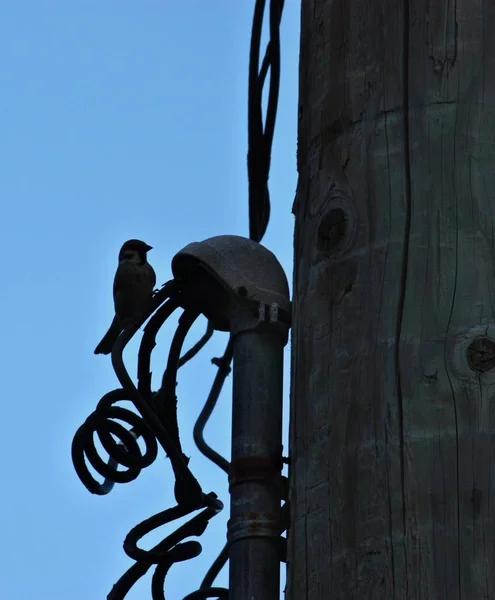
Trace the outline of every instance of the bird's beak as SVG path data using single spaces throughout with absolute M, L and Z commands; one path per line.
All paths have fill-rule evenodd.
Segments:
M 146 252 L 150 251 L 151 249 L 152 251 L 152 247 L 146 244 L 145 247 Z

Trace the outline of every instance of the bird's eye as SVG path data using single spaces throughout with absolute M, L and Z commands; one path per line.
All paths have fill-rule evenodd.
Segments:
M 123 253 L 123 257 L 127 259 L 132 259 L 134 255 L 134 253 L 132 251 L 128 251 Z

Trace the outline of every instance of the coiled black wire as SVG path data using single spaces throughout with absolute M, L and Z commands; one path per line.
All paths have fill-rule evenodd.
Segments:
M 188 332 L 198 315 L 196 311 L 186 308 L 179 319 L 179 324 L 171 344 L 167 365 L 160 390 L 154 394 L 151 389 L 150 362 L 157 332 L 166 320 L 180 305 L 180 289 L 177 282 L 170 282 L 153 297 L 151 304 L 141 318 L 124 330 L 112 349 L 112 362 L 122 387 L 105 394 L 98 404 L 96 409 L 77 431 L 72 442 L 72 458 L 75 469 L 82 482 L 90 492 L 101 495 L 109 493 L 115 483 L 125 483 L 137 478 L 142 469 L 150 465 L 157 456 L 159 442 L 171 461 L 175 476 L 175 494 L 177 505 L 143 521 L 130 531 L 124 543 L 124 551 L 136 562 L 117 582 L 108 596 L 109 600 L 122 600 L 135 583 L 153 566 L 152 589 L 152 600 L 165 600 L 165 577 L 174 563 L 194 558 L 201 552 L 201 545 L 194 541 L 185 541 L 187 537 L 202 535 L 209 522 L 223 507 L 215 494 L 203 494 L 201 487 L 188 468 L 188 460 L 182 452 L 177 421 L 177 402 L 175 391 L 178 368 L 201 349 L 211 336 L 212 331 L 210 326 L 201 340 L 181 360 L 180 356 L 183 343 Z M 146 326 L 138 355 L 138 388 L 134 385 L 124 365 L 122 355 L 125 346 L 141 325 L 153 313 Z M 198 510 L 202 510 L 149 551 L 138 547 L 139 540 L 155 529 Z M 198 598 L 225 597 L 219 588 L 207 587 Z M 99 456 L 94 439 L 96 435 L 110 459 L 106 462 Z M 124 400 L 131 401 L 139 414 L 115 404 Z M 103 483 L 97 481 L 88 468 L 87 461 L 104 479 Z M 138 442 L 139 437 L 143 439 L 145 449 L 143 453 Z M 132 426 L 129 431 L 118 420 Z M 126 468 L 118 471 L 119 466 Z
M 104 395 L 93 412 L 76 432 L 72 444 L 72 459 L 77 474 L 84 485 L 93 494 L 104 495 L 111 491 L 115 483 L 126 483 L 137 478 L 142 469 L 153 463 L 157 455 L 158 449 L 156 438 L 142 417 L 125 408 L 114 406 L 119 401 L 132 401 L 131 394 L 122 387 Z M 154 342 L 150 342 L 149 329 L 148 336 L 143 336 L 139 358 L 138 374 L 140 392 L 150 403 L 151 397 L 151 377 L 149 373 L 150 357 Z M 177 302 L 170 299 L 158 312 L 162 323 L 178 306 Z M 95 434 L 110 457 L 106 464 L 100 457 L 94 442 Z M 98 474 L 105 478 L 102 484 L 97 481 L 86 466 L 86 459 Z M 168 283 L 160 293 L 160 299 L 167 299 L 172 287 Z M 146 449 L 143 455 L 137 441 L 142 436 Z M 155 310 L 157 303 L 156 295 L 147 315 Z M 130 431 L 113 419 L 123 421 L 132 427 Z M 119 466 L 127 467 L 127 471 L 118 471 Z M 158 318 L 154 319 L 153 325 L 158 324 Z M 117 443 L 113 436 L 117 438 Z
M 94 412 L 90 415 L 77 431 L 74 437 L 72 445 L 72 458 L 75 470 L 85 487 L 93 494 L 104 495 L 111 491 L 115 483 L 126 483 L 132 481 L 138 477 L 142 469 L 152 464 L 157 456 L 158 448 L 155 437 L 142 418 L 129 410 L 115 405 L 118 401 L 129 400 L 125 390 L 121 388 L 111 391 L 103 396 Z M 96 434 L 110 458 L 107 463 L 102 460 L 97 451 L 94 440 Z M 103 483 L 98 482 L 91 473 L 86 464 L 86 459 L 98 474 L 105 478 Z M 144 439 L 145 451 L 143 454 L 136 440 L 140 437 Z M 133 429 L 129 430 L 113 419 L 118 419 L 130 425 Z M 119 465 L 128 468 L 123 471 L 118 470 Z M 119 440 L 117 444 L 113 436 Z

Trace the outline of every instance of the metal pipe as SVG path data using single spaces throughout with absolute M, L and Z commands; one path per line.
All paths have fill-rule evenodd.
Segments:
M 282 443 L 283 348 L 286 344 L 288 327 L 278 321 L 277 305 L 272 305 L 266 319 L 262 304 L 258 320 L 244 315 L 232 321 L 236 324 L 232 329 L 234 354 L 233 383 L 232 458 L 230 473 L 231 514 L 228 526 L 229 558 L 229 599 L 234 600 L 278 600 L 280 591 L 280 524 Z

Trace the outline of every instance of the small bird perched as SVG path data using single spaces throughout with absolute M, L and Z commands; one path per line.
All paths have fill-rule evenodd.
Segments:
M 147 252 L 153 248 L 141 240 L 132 239 L 125 242 L 119 253 L 119 262 L 114 280 L 113 291 L 115 311 L 115 316 L 109 329 L 94 351 L 95 354 L 103 354 L 107 355 L 111 353 L 113 345 L 126 325 L 132 317 L 137 316 L 151 296 L 156 282 L 156 276 L 152 267 L 147 261 Z

